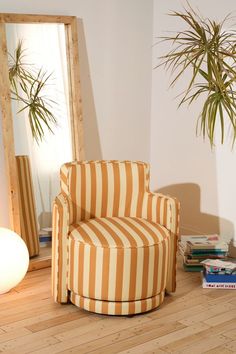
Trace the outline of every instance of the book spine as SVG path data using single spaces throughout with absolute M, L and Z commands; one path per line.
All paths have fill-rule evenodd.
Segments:
M 208 254 L 217 255 L 224 255 L 228 252 L 226 250 L 222 250 L 221 248 L 221 250 L 211 249 L 200 249 L 194 248 L 196 249 L 192 249 L 191 252 L 192 255 L 204 255 L 204 256 Z
M 40 236 L 39 238 L 40 242 L 51 241 L 52 241 L 52 237 L 48 236 L 41 236 L 43 237 Z
M 53 242 L 40 242 L 40 247 L 43 247 L 41 248 L 46 247 L 51 247 L 52 243 Z
M 231 283 L 235 284 L 236 282 L 236 275 L 224 274 L 213 274 L 204 272 L 204 277 L 206 282 L 213 283 Z
M 205 288 L 209 288 L 226 289 L 236 289 L 236 283 L 216 283 L 210 282 L 212 283 L 207 282 L 203 282 L 202 287 Z

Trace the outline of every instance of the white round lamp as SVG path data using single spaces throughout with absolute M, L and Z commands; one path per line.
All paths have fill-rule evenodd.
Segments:
M 7 292 L 18 284 L 24 277 L 27 271 L 29 263 L 29 255 L 28 250 L 25 243 L 19 235 L 12 231 L 8 229 L 4 228 L 0 228 L 0 295 Z

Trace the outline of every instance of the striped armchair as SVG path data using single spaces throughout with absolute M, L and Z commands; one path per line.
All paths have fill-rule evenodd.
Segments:
M 56 302 L 65 303 L 69 301 L 82 308 L 97 313 L 117 315 L 128 315 L 148 311 L 158 306 L 163 302 L 165 291 L 174 292 L 176 285 L 176 257 L 179 217 L 179 204 L 177 200 L 164 195 L 151 193 L 149 189 L 149 166 L 144 162 L 116 161 L 84 161 L 64 164 L 61 169 L 61 192 L 55 200 L 53 210 L 53 242 L 52 283 L 53 295 Z

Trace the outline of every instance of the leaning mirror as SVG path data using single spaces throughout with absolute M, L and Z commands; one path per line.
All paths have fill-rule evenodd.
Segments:
M 51 249 L 52 203 L 59 190 L 59 169 L 62 164 L 73 159 L 83 159 L 83 144 L 82 111 L 80 91 L 77 22 L 76 17 L 2 14 L 0 28 L 2 44 L 0 54 L 0 61 L 2 58 L 1 72 L 3 79 L 0 84 L 1 94 L 2 125 L 5 151 L 6 169 L 8 174 L 10 210 L 13 229 L 20 234 L 27 244 L 31 258 L 30 269 L 36 269 L 51 265 Z

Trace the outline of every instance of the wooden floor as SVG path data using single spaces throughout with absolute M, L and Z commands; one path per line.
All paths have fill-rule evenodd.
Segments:
M 24 281 L 14 290 L 7 294 L 0 296 L 0 352 L 9 353 L 35 353 L 39 354 L 66 353 L 91 353 L 95 354 L 128 353 L 132 354 L 155 353 L 179 353 L 184 354 L 215 353 L 236 353 L 236 290 L 214 290 L 201 288 L 200 275 L 196 273 L 185 273 L 179 265 L 178 274 L 178 289 L 175 294 L 167 296 L 159 309 L 148 313 L 131 317 L 114 317 L 92 314 L 79 309 L 72 305 L 61 305 L 53 303 L 50 294 L 50 268 L 28 273 Z
M 30 261 L 28 269 L 28 271 L 32 271 L 40 269 L 49 267 L 51 266 L 52 248 L 51 246 L 46 246 L 48 247 L 40 247 L 39 254 L 40 255 L 31 258 Z

